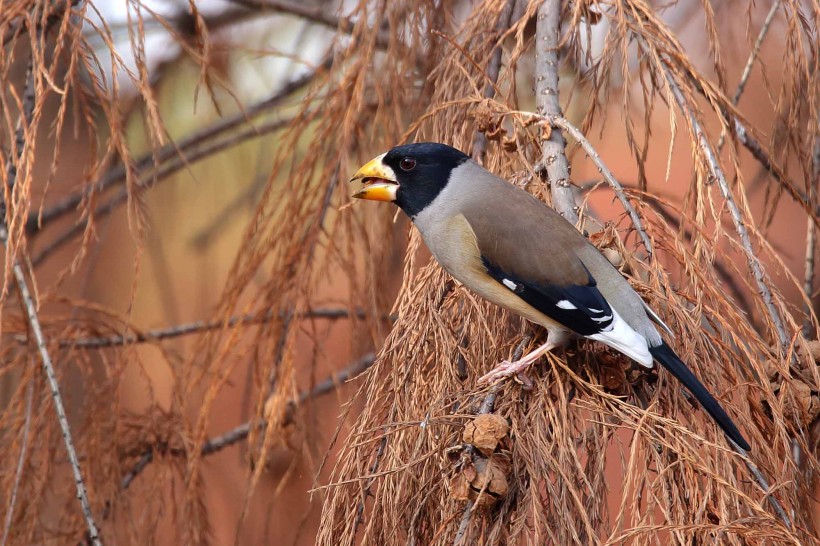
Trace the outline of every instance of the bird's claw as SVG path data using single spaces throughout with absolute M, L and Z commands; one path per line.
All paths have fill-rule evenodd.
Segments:
M 528 376 L 523 371 L 529 366 L 529 362 L 522 360 L 512 362 L 505 360 L 500 363 L 492 370 L 480 378 L 477 382 L 482 383 L 491 384 L 510 376 L 516 375 L 518 380 L 526 387 L 532 388 L 532 382 Z

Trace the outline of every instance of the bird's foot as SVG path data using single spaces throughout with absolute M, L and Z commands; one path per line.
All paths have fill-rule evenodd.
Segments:
M 533 384 L 529 377 L 523 371 L 540 358 L 540 357 L 565 341 L 566 335 L 559 331 L 550 331 L 547 341 L 544 344 L 517 360 L 513 361 L 504 360 L 492 370 L 479 379 L 479 383 L 493 383 L 499 380 L 512 375 L 516 375 L 519 381 L 523 384 L 525 389 L 529 390 L 532 389 Z
M 500 363 L 492 370 L 479 379 L 479 383 L 493 383 L 504 378 L 514 375 L 518 378 L 525 387 L 532 387 L 532 381 L 524 371 L 531 365 L 532 360 L 525 358 L 512 362 L 505 360 Z

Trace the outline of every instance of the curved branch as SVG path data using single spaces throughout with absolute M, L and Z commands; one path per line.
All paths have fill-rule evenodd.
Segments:
M 600 156 L 592 145 L 585 137 L 582 132 L 567 120 L 561 116 L 553 116 L 545 119 L 547 122 L 568 132 L 582 147 L 601 173 L 614 192 L 631 219 L 634 226 L 643 244 L 650 256 L 653 256 L 653 246 L 646 232 L 641 219 L 636 210 L 629 200 L 623 187 L 603 162 Z
M 293 422 L 295 409 L 309 400 L 314 399 L 334 391 L 338 386 L 357 376 L 368 369 L 375 361 L 375 353 L 370 353 L 355 361 L 345 368 L 332 374 L 327 378 L 315 385 L 311 390 L 302 393 L 288 404 L 283 422 L 285 425 Z M 222 434 L 206 440 L 200 447 L 200 452 L 202 456 L 210 455 L 243 440 L 247 439 L 253 425 L 250 421 L 238 426 Z M 135 479 L 154 459 L 155 447 L 149 447 L 140 457 L 130 471 L 123 476 L 120 485 L 122 490 L 128 489 Z M 185 450 L 180 449 L 169 449 L 168 453 L 175 456 L 186 456 Z M 259 421 L 258 425 L 261 429 L 265 425 Z
M 140 172 L 176 158 L 178 164 L 184 152 L 193 150 L 202 144 L 226 133 L 270 110 L 277 107 L 292 94 L 312 82 L 319 73 L 331 67 L 333 58 L 328 56 L 317 68 L 288 82 L 269 97 L 236 114 L 225 118 L 177 142 L 172 142 L 152 152 L 143 155 L 133 165 L 132 170 Z M 99 182 L 90 185 L 79 192 L 68 196 L 46 209 L 40 214 L 34 212 L 30 214 L 26 224 L 26 229 L 30 234 L 42 231 L 45 226 L 77 208 L 80 204 L 94 194 L 103 192 L 126 181 L 128 170 L 125 165 L 120 164 L 109 170 Z M 269 123 L 259 127 L 253 127 L 235 138 L 243 139 L 254 133 L 263 134 L 269 130 Z M 186 158 L 189 163 L 201 157 L 200 153 L 193 158 Z
M 213 142 L 195 150 L 189 155 L 183 158 L 177 155 L 172 155 L 168 163 L 159 171 L 146 177 L 137 184 L 137 190 L 143 190 L 148 189 L 169 176 L 198 161 L 250 139 L 283 129 L 291 124 L 294 120 L 289 118 L 274 120 L 265 124 L 245 130 L 221 141 Z M 36 267 L 61 247 L 85 231 L 87 223 L 77 223 L 51 242 L 32 258 L 32 265 Z M 128 200 L 129 192 L 127 188 L 122 188 L 110 200 L 96 208 L 90 217 L 97 219 L 107 216 Z
M 776 332 L 781 348 L 788 347 L 790 339 L 786 332 L 784 323 L 775 305 L 773 296 L 768 284 L 761 264 L 754 252 L 748 232 L 745 225 L 742 213 L 736 203 L 724 174 L 699 122 L 689 107 L 680 89 L 666 67 L 662 66 L 666 80 L 681 111 L 688 120 L 703 153 L 713 178 L 717 182 L 734 224 L 737 232 L 751 272 L 757 284 L 758 290 L 768 311 Z

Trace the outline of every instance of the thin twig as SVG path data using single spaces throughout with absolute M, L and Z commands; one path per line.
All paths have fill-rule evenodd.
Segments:
M 786 175 L 783 171 L 770 157 L 758 140 L 748 130 L 739 117 L 721 105 L 721 115 L 731 123 L 738 140 L 751 154 L 763 168 L 767 172 L 775 179 L 791 198 L 801 206 L 814 221 L 815 225 L 820 229 L 820 206 L 811 203 L 806 193 L 796 186 Z M 687 71 L 686 75 L 690 83 L 700 94 L 705 95 L 703 87 L 695 74 Z
M 765 497 L 780 518 L 790 530 L 792 527 L 792 522 L 788 515 L 780 503 L 771 493 L 771 489 L 767 479 L 751 459 L 746 451 L 731 439 L 727 438 L 730 443 L 737 452 L 744 456 L 743 459 L 747 467 L 765 493 Z
M 560 28 L 562 7 L 560 0 L 544 0 L 538 8 L 536 22 L 536 41 L 535 74 L 536 108 L 538 114 L 549 117 L 562 115 L 558 94 L 559 88 L 558 66 L 561 32 Z M 578 223 L 578 210 L 575 203 L 569 175 L 569 166 L 565 151 L 566 144 L 560 129 L 551 130 L 541 142 L 542 155 L 538 166 L 546 172 L 549 181 L 553 207 L 567 220 L 574 225 Z
M 88 538 L 94 545 L 102 545 L 92 513 L 86 489 L 64 407 L 59 385 L 47 346 L 47 343 L 39 319 L 36 306 L 30 293 L 23 269 L 16 261 L 13 265 L 13 271 L 20 295 L 25 307 L 28 321 L 35 338 L 36 343 L 49 384 L 52 397 L 72 470 L 77 491 L 77 497 L 81 505 L 88 529 Z M 5 226 L 0 226 L 0 240 L 5 246 L 8 240 L 8 234 Z
M 18 260 L 14 258 L 11 265 L 13 273 L 26 314 L 29 326 L 35 338 L 36 343 L 48 381 L 66 449 L 72 470 L 78 498 L 88 530 L 87 538 L 94 545 L 102 545 L 96 524 L 93 517 L 86 489 L 61 396 L 59 386 L 37 311 L 37 307 L 30 293 L 24 271 Z M 34 58 L 33 52 L 27 71 L 25 88 L 23 94 L 22 109 L 15 136 L 16 147 L 14 151 L 16 157 L 8 159 L 6 196 L 12 195 L 24 149 L 28 143 L 24 136 L 26 129 L 32 122 L 35 105 Z M 3 198 L 2 216 L 0 216 L 0 243 L 8 250 L 9 236 L 7 221 L 9 211 L 8 202 Z M 38 29 L 38 36 L 42 33 Z
M 240 325 L 256 324 L 268 322 L 274 317 L 285 318 L 285 312 L 269 311 L 261 314 L 248 314 L 240 316 L 233 316 L 226 320 L 197 321 L 130 334 L 92 337 L 84 337 L 60 340 L 59 347 L 67 347 L 93 349 L 120 346 L 159 341 L 224 328 L 230 328 Z M 348 318 L 353 315 L 359 318 L 365 318 L 369 315 L 362 310 L 356 310 L 352 312 L 343 308 L 319 308 L 308 310 L 299 315 L 302 319 L 326 319 L 331 320 Z M 391 317 L 385 314 L 385 320 Z
M 496 86 L 500 71 L 503 49 L 500 43 L 497 43 L 492 52 L 490 61 L 486 72 L 488 81 L 485 86 L 483 93 L 484 98 L 491 99 L 495 96 Z M 511 25 L 514 8 L 516 0 L 508 0 L 507 4 L 503 7 L 500 14 L 495 27 L 496 40 L 500 40 Z M 488 144 L 486 135 L 480 132 L 476 132 L 473 142 L 472 157 L 481 163 Z
M 351 18 L 333 15 L 329 10 L 327 4 L 312 5 L 307 3 L 298 3 L 280 0 L 232 0 L 232 2 L 250 9 L 279 12 L 297 16 L 306 20 L 348 33 L 352 32 L 355 22 Z M 376 45 L 380 48 L 386 48 L 390 42 L 390 37 L 386 32 L 379 30 L 376 35 Z
M 146 175 L 143 180 L 139 181 L 136 185 L 138 191 L 151 188 L 159 182 L 196 162 L 250 139 L 283 129 L 293 122 L 292 118 L 272 120 L 257 127 L 252 127 L 223 139 L 215 142 L 210 142 L 192 152 L 185 158 L 175 155 L 156 173 Z M 57 250 L 85 231 L 87 223 L 76 223 L 42 249 L 32 260 L 32 264 L 36 267 Z M 129 194 L 128 188 L 121 188 L 118 193 L 105 203 L 101 205 L 91 214 L 91 218 L 98 219 L 107 216 L 127 201 Z
M 355 361 L 345 368 L 332 374 L 309 390 L 302 393 L 294 400 L 288 403 L 283 425 L 287 425 L 293 421 L 295 410 L 308 401 L 332 392 L 339 386 L 354 378 L 369 368 L 375 361 L 375 353 L 370 353 Z M 206 440 L 200 447 L 201 456 L 207 456 L 248 438 L 253 424 L 249 421 L 238 426 L 222 434 Z M 154 459 L 155 448 L 151 447 L 142 454 L 137 462 L 121 481 L 121 489 L 128 489 L 134 480 Z M 169 449 L 166 453 L 176 456 L 186 456 L 185 450 L 180 449 Z M 260 421 L 257 426 L 264 428 L 264 422 Z
M 737 105 L 748 81 L 754 62 L 760 50 L 763 41 L 769 29 L 777 10 L 781 4 L 781 0 L 775 0 L 772 5 L 769 11 L 745 66 L 739 83 L 732 100 L 733 105 Z
M 804 305 L 804 318 L 802 331 L 805 338 L 809 339 L 814 329 L 814 324 L 812 319 L 813 313 L 813 306 L 812 302 L 815 266 L 815 257 L 817 229 L 811 216 L 807 220 L 807 232 L 806 255 L 804 278 L 804 294 L 807 301 Z M 818 127 L 818 133 L 815 137 L 812 156 L 812 179 L 810 183 L 810 197 L 816 196 L 817 189 L 820 184 L 820 127 Z
M 667 68 L 663 67 L 664 73 L 672 93 L 682 112 L 687 118 L 696 136 L 699 145 L 704 153 L 712 175 L 717 182 L 726 203 L 747 258 L 748 264 L 757 284 L 761 296 L 768 310 L 780 341 L 781 349 L 785 349 L 789 343 L 781 317 L 774 304 L 773 297 L 766 281 L 763 269 L 752 248 L 750 239 L 741 213 L 731 193 L 728 183 L 713 151 L 696 117 L 689 107 L 682 93 Z M 767 494 L 767 498 L 786 526 L 791 529 L 791 522 L 779 502 L 769 493 L 770 489 L 768 482 L 763 475 L 751 461 L 747 452 L 734 442 L 729 440 L 735 451 L 742 455 L 747 466 L 761 487 Z
M 139 460 L 129 472 L 125 475 L 121 481 L 121 489 L 128 489 L 133 481 L 153 460 L 154 451 L 151 449 L 142 454 Z
M 614 192 L 624 208 L 630 217 L 634 227 L 638 233 L 643 244 L 650 256 L 653 254 L 653 246 L 646 232 L 641 219 L 636 210 L 629 200 L 621 184 L 603 162 L 600 156 L 592 145 L 585 137 L 581 131 L 573 125 L 565 118 L 561 116 L 552 116 L 544 119 L 553 126 L 557 126 L 566 131 L 579 143 L 596 166 Z
M 788 346 L 789 341 L 783 321 L 774 303 L 774 298 L 766 280 L 763 268 L 754 252 L 749 235 L 744 222 L 743 216 L 735 201 L 725 176 L 698 120 L 689 107 L 681 91 L 668 70 L 664 65 L 663 70 L 672 93 L 679 107 L 690 123 L 700 147 L 703 152 L 713 178 L 717 181 L 722 195 L 725 200 L 732 219 L 751 272 L 756 282 L 759 292 L 772 320 L 780 345 L 782 349 Z
M 775 178 L 781 186 L 807 213 L 809 217 L 813 219 L 816 226 L 820 227 L 820 205 L 813 204 L 806 193 L 799 189 L 771 159 L 762 146 L 749 132 L 737 116 L 729 115 L 733 123 L 734 129 L 739 141 L 771 176 Z M 724 110 L 723 115 L 727 114 Z
M 332 66 L 332 57 L 328 56 L 318 67 L 288 82 L 270 96 L 233 115 L 220 120 L 177 142 L 172 142 L 142 156 L 133 163 L 133 170 L 139 173 L 150 168 L 157 168 L 161 164 L 174 158 L 183 166 L 203 157 L 201 153 L 190 157 L 185 157 L 184 153 L 195 149 L 205 142 L 215 139 L 260 115 L 281 105 L 283 101 L 295 92 L 312 82 L 318 74 Z M 41 215 L 36 212 L 31 213 L 27 221 L 26 228 L 29 233 L 42 230 L 44 226 L 72 211 L 92 195 L 98 193 L 125 182 L 128 172 L 125 165 L 120 164 L 109 170 L 99 182 L 91 184 L 81 191 L 66 197 L 44 210 Z M 256 133 L 260 136 L 278 128 L 281 121 L 275 120 L 272 126 L 270 121 L 258 127 L 251 126 L 250 130 L 236 136 L 235 144 L 251 137 Z M 179 170 L 178 166 L 170 172 Z
M 25 461 L 27 456 L 28 438 L 30 429 L 35 379 L 33 378 L 29 380 L 26 392 L 26 407 L 22 433 L 20 455 L 19 455 L 13 484 L 7 509 L 2 539 L 0 542 L 0 546 L 5 546 L 7 541 L 13 519 L 13 515 L 20 483 L 25 465 Z
M 769 29 L 775 14 L 780 5 L 781 0 L 775 0 L 770 9 L 749 56 L 732 100 L 732 104 L 736 106 L 738 104 L 747 82 L 749 78 L 755 61 L 758 55 L 764 39 Z M 722 149 L 725 142 L 725 132 L 721 134 L 717 147 L 718 155 Z

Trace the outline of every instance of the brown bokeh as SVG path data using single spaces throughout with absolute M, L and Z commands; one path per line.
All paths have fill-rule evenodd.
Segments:
M 467 149 L 472 145 L 477 112 L 489 117 L 487 166 L 547 200 L 549 186 L 531 170 L 539 156 L 539 130 L 513 112 L 533 110 L 535 4 L 514 3 L 493 102 L 482 98 L 504 1 L 462 2 L 446 11 L 432 2 L 359 3 L 349 18 L 336 16 L 336 4 L 240 2 L 220 10 L 180 11 L 146 32 L 170 35 L 164 46 L 145 42 L 152 62 L 104 59 L 101 73 L 86 52 L 133 51 L 134 44 L 93 28 L 93 3 L 76 3 L 88 33 L 104 35 L 100 43 L 70 31 L 76 24 L 57 3 L 18 0 L 0 7 L 2 34 L 9 37 L 0 65 L 6 76 L 2 141 L 9 164 L 31 51 L 30 29 L 48 27 L 47 39 L 34 46 L 36 114 L 24 133 L 30 157 L 23 157 L 10 219 L 13 232 L 7 258 L 32 262 L 30 273 L 97 520 L 106 544 L 253 544 L 452 543 L 465 509 L 446 489 L 453 469 L 443 450 L 459 442 L 461 427 L 485 395 L 473 379 L 510 353 L 524 332 L 541 333 L 477 301 L 437 269 L 404 216 L 393 222 L 394 208 L 350 201 L 347 178 L 360 163 L 405 138 L 441 140 Z M 586 342 L 539 365 L 534 393 L 509 384 L 501 391 L 495 412 L 511 420 L 511 494 L 498 508 L 474 514 L 467 537 L 476 543 L 665 542 L 673 535 L 683 542 L 780 543 L 813 541 L 816 414 L 799 414 L 803 386 L 815 401 L 820 383 L 804 342 L 816 338 L 816 324 L 800 336 L 807 214 L 732 134 L 719 157 L 744 216 L 800 363 L 780 346 L 719 191 L 706 174 L 706 164 L 650 53 L 663 50 L 714 146 L 726 124 L 716 112 L 734 91 L 769 6 L 748 8 L 734 1 L 707 15 L 696 1 L 665 12 L 631 1 L 605 12 L 609 41 L 591 13 L 602 9 L 581 2 L 565 9 L 560 96 L 570 123 L 582 128 L 608 167 L 628 189 L 660 251 L 649 261 L 612 191 L 603 184 L 597 167 L 578 146 L 570 146 L 573 181 L 584 189 L 589 232 L 613 220 L 637 287 L 660 308 L 697 371 L 727 405 L 755 444 L 752 455 L 799 526 L 788 531 L 743 463 L 665 374 L 657 381 L 632 374 L 601 380 L 629 364 Z M 30 384 L 35 403 L 8 543 L 78 543 L 86 531 L 38 356 L 7 263 L 3 322 L 2 415 L 4 516 L 11 504 Z M 737 110 L 787 177 L 806 192 L 812 138 L 817 138 L 817 45 L 798 24 L 798 2 L 785 1 L 763 44 Z M 195 321 L 218 323 L 188 335 L 105 348 L 72 347 L 71 340 L 142 333 Z M 358 360 L 382 349 L 382 358 L 366 374 L 294 405 L 289 404 Z M 124 161 L 134 167 L 119 184 L 89 196 L 53 220 L 47 214 L 55 205 L 115 172 Z M 263 422 L 246 437 L 213 454 L 199 455 L 202 444 L 243 424 Z M 315 75 L 258 111 L 259 100 L 315 68 Z M 303 316 L 316 309 L 348 310 L 352 317 Z M 239 121 L 231 133 L 207 134 L 233 115 Z M 109 215 L 100 209 L 121 190 L 126 197 Z M 55 251 L 49 247 L 76 224 L 79 232 Z M 800 463 L 791 462 L 794 435 L 803 441 Z M 594 29 L 596 64 L 583 57 Z M 45 214 L 41 228 L 23 222 L 40 210 Z M 194 134 L 206 134 L 203 145 L 183 147 Z M 335 64 L 319 66 L 331 44 Z M 246 314 L 261 317 L 249 322 L 229 322 Z M 310 62 L 269 63 L 294 56 Z

